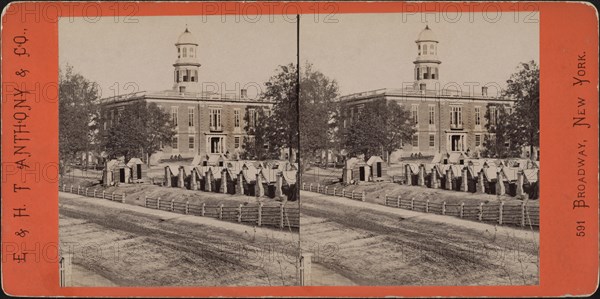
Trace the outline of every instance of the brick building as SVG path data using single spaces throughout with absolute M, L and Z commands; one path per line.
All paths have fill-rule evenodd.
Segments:
M 491 122 L 495 122 L 497 117 L 497 106 L 504 105 L 510 110 L 515 102 L 488 95 L 486 85 L 477 91 L 464 92 L 459 89 L 442 88 L 439 82 L 441 62 L 437 55 L 439 42 L 432 30 L 427 25 L 416 41 L 418 54 L 414 62 L 414 82 L 411 86 L 395 89 L 388 88 L 345 95 L 340 98 L 344 120 L 343 126 L 347 127 L 353 121 L 364 104 L 375 101 L 394 101 L 402 105 L 411 112 L 411 116 L 416 124 L 417 131 L 412 140 L 403 141 L 402 147 L 393 153 L 390 158 L 393 162 L 399 157 L 413 154 L 432 155 L 436 153 L 468 152 L 472 154 L 482 149 L 484 137 L 487 133 L 485 127 L 486 121 L 485 114 L 489 109 Z
M 171 119 L 176 126 L 176 134 L 170 144 L 163 144 L 161 152 L 156 155 L 166 159 L 172 156 L 190 157 L 207 154 L 228 154 L 232 156 L 241 152 L 243 140 L 246 135 L 245 125 L 254 126 L 257 115 L 256 110 L 260 107 L 270 113 L 273 103 L 248 98 L 244 89 L 234 96 L 202 91 L 198 76 L 201 65 L 198 58 L 198 44 L 190 31 L 186 28 L 175 44 L 177 51 L 177 58 L 173 65 L 174 69 L 173 86 L 170 90 L 151 92 L 144 91 L 125 95 L 101 99 L 103 117 L 106 121 L 103 125 L 104 130 L 110 126 L 122 107 L 135 102 L 156 103 L 158 107 L 171 115 Z

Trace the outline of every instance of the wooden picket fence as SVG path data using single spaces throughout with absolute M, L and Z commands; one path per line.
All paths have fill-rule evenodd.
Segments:
M 81 195 L 88 197 L 106 199 L 113 201 L 120 202 L 122 203 L 124 200 L 126 195 L 125 193 L 117 194 L 113 192 L 108 193 L 103 190 L 94 189 L 85 187 L 70 185 L 68 188 L 66 184 L 62 184 L 64 185 L 59 186 L 59 191 L 71 193 Z
M 470 220 L 508 225 L 539 227 L 539 206 L 530 204 L 523 202 L 505 204 L 505 202 L 498 203 L 476 204 L 455 203 L 451 204 L 444 202 L 434 202 L 412 199 L 404 199 L 399 196 L 392 196 L 384 195 L 384 203 L 386 206 L 434 214 L 453 216 Z M 358 200 L 365 201 L 365 192 L 346 191 L 345 188 L 340 188 L 315 184 L 310 184 L 302 183 L 301 190 L 342 197 Z
M 248 205 L 240 204 L 236 206 L 225 206 L 224 204 L 214 205 L 204 203 L 198 204 L 190 203 L 189 201 L 183 202 L 178 202 L 174 200 L 163 200 L 159 198 L 154 198 L 144 197 L 145 207 L 160 210 L 168 211 L 187 215 L 191 215 L 215 218 L 221 220 L 259 226 L 274 227 L 282 229 L 286 228 L 295 229 L 299 229 L 299 208 L 287 207 L 282 203 L 278 206 L 264 206 L 261 202 L 257 205 Z
M 528 204 L 525 202 L 520 202 L 516 204 L 502 202 L 498 203 L 493 203 L 465 204 L 464 202 L 451 204 L 444 202 L 434 202 L 412 199 L 404 199 L 400 196 L 391 196 L 385 195 L 385 205 L 388 206 L 421 212 L 452 216 L 470 220 L 508 225 L 539 227 L 539 206 Z
M 366 196 L 365 192 L 346 191 L 345 188 L 341 188 L 326 186 L 319 184 L 314 184 L 310 183 L 310 184 L 303 183 L 301 188 L 301 190 L 314 192 L 323 194 L 328 195 L 343 197 L 355 200 L 365 201 Z

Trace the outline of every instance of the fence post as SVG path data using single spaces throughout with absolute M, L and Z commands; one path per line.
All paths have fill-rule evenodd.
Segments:
M 71 185 L 70 192 L 71 193 L 73 193 L 73 185 Z
M 345 197 L 345 188 L 343 188 L 342 191 L 342 197 Z
M 335 197 L 336 193 L 337 187 L 334 187 L 333 190 L 333 194 Z
M 400 208 L 401 206 L 401 198 L 400 194 L 397 198 L 397 208 Z
M 284 203 L 280 203 L 280 228 L 283 228 L 284 226 Z
M 157 209 L 160 210 L 160 197 L 158 197 L 157 200 Z
M 257 225 L 260 227 L 262 224 L 262 211 L 263 203 L 261 203 L 263 202 L 259 203 L 258 208 Z
M 324 189 L 324 194 L 328 194 L 328 191 L 327 193 L 328 189 L 328 186 L 325 186 Z
M 445 215 L 446 213 L 446 204 L 445 200 L 442 204 L 442 215 Z
M 205 208 L 206 204 L 204 203 L 202 203 L 201 216 L 205 216 Z
M 78 184 L 77 192 L 78 196 L 80 193 L 80 187 Z
M 387 207 L 388 203 L 388 197 L 386 192 L 384 195 L 384 205 L 386 205 Z
M 66 190 L 66 184 L 63 184 L 63 190 L 61 191 L 65 192 Z
M 186 215 L 189 214 L 189 200 L 187 200 L 185 204 L 185 213 Z
M 219 207 L 219 219 L 223 219 L 223 204 L 220 204 Z
M 411 198 L 411 210 L 414 210 L 414 198 Z
M 522 202 L 521 207 L 521 226 L 524 227 L 525 225 L 525 202 Z
M 480 203 L 479 208 L 479 221 L 482 221 L 483 217 L 483 203 Z
M 312 191 L 312 183 L 310 183 L 309 186 L 309 191 L 313 192 Z
M 320 192 L 320 183 L 317 183 L 317 190 L 315 191 Z
M 363 201 L 364 202 L 366 198 L 366 195 L 364 191 L 362 192 L 361 201 Z
M 241 223 L 242 219 L 242 208 L 243 204 L 239 204 L 238 211 L 238 217 L 237 222 Z
M 352 190 L 351 193 L 351 199 L 354 199 L 354 190 Z
M 464 202 L 461 202 L 460 207 L 460 218 L 463 218 L 464 212 Z
M 503 210 L 504 202 L 501 202 L 500 206 L 499 207 L 499 225 L 502 225 L 503 219 Z
M 103 190 L 102 193 L 102 198 L 105 199 L 105 190 Z
M 96 194 L 97 190 L 95 188 L 93 191 L 93 197 L 96 198 Z
M 84 194 L 87 198 L 88 194 L 88 188 L 86 187 L 84 192 L 86 193 Z
M 144 196 L 144 202 L 146 209 L 148 206 L 148 200 L 147 196 Z
M 428 213 L 429 213 L 429 200 L 426 200 L 425 212 Z
M 112 192 L 111 196 L 111 200 L 114 201 L 114 198 L 115 192 Z
M 126 193 L 122 193 L 121 198 L 121 203 L 125 202 L 124 201 L 124 199 L 126 195 Z
M 171 206 L 170 204 L 171 211 L 174 211 L 174 199 L 171 199 L 171 204 L 170 202 Z
M 302 183 L 302 190 L 306 190 L 305 187 L 306 184 L 304 183 Z

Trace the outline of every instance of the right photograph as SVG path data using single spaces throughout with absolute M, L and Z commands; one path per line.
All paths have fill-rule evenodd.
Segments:
M 323 286 L 352 285 L 376 286 L 539 285 L 539 209 L 541 197 L 539 193 L 539 12 L 476 13 L 466 14 L 348 14 L 304 16 L 300 22 L 300 75 L 299 122 L 301 167 L 300 194 L 300 235 L 303 285 Z

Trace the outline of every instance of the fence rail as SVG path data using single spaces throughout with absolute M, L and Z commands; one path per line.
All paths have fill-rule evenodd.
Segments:
M 109 193 L 102 190 L 95 189 L 72 185 L 68 186 L 65 184 L 62 185 L 59 185 L 59 191 L 81 195 L 88 197 L 105 199 L 118 202 L 123 202 L 126 195 L 125 193 L 116 194 L 114 191 Z
M 411 198 L 403 198 L 400 196 L 394 196 L 384 195 L 384 205 L 392 207 L 410 210 L 427 213 L 452 216 L 470 220 L 492 223 L 497 223 L 501 225 L 509 225 L 539 227 L 539 206 L 528 204 L 524 201 L 517 204 L 493 203 L 466 204 L 462 203 L 430 202 L 429 200 L 419 200 Z M 317 184 L 307 184 L 303 183 L 301 187 L 304 190 L 329 195 L 365 201 L 365 192 L 360 192 L 348 191 L 343 188 L 339 188 Z
M 167 201 L 156 198 L 144 197 L 145 207 L 149 208 L 162 210 L 191 215 L 209 217 L 227 221 L 253 225 L 270 227 L 299 229 L 299 208 L 294 208 L 286 207 L 283 203 L 278 206 L 248 205 L 226 206 L 222 204 L 218 205 L 214 204 L 193 204 L 188 201 L 184 202 Z

